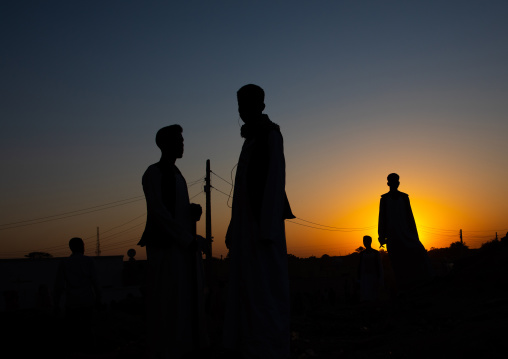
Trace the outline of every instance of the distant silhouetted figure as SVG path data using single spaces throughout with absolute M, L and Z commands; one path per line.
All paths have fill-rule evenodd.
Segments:
M 360 259 L 358 271 L 358 275 L 360 284 L 360 301 L 376 301 L 379 297 L 379 290 L 383 283 L 384 276 L 380 253 L 371 247 L 372 239 L 370 236 L 364 236 L 363 241 L 365 248 L 366 249 L 360 252 Z
M 181 125 L 172 125 L 160 129 L 156 135 L 156 143 L 162 154 L 159 162 L 150 165 L 143 175 L 142 181 L 147 207 L 147 218 L 145 230 L 138 245 L 146 247 L 148 269 L 147 278 L 147 338 L 149 355 L 154 358 L 179 358 L 205 345 L 207 341 L 204 319 L 202 258 L 199 250 L 200 244 L 194 232 L 194 224 L 201 216 L 201 206 L 190 203 L 186 181 L 175 164 L 176 160 L 183 157 L 184 143 Z
M 279 127 L 264 114 L 264 91 L 258 86 L 250 84 L 242 87 L 237 93 L 238 109 L 241 118 L 245 124 L 241 127 L 241 136 L 245 139 L 240 156 L 236 174 L 231 219 L 226 237 L 226 244 L 229 249 L 230 261 L 228 294 L 225 311 L 224 334 L 224 347 L 237 351 L 246 358 L 288 358 L 290 334 L 289 290 L 288 269 L 284 219 L 295 218 L 292 213 L 285 192 L 285 163 L 283 147 L 283 139 Z
M 92 322 L 96 308 L 100 305 L 101 299 L 101 292 L 98 284 L 95 264 L 92 258 L 84 255 L 85 246 L 81 238 L 75 237 L 69 240 L 69 244 L 72 254 L 61 262 L 58 269 L 55 284 L 55 302 L 56 310 L 59 311 L 62 295 L 64 295 L 65 303 L 65 318 L 66 324 L 65 333 L 68 337 L 67 342 L 71 351 L 83 352 L 92 348 L 95 340 L 92 330 Z
M 399 183 L 399 177 L 395 172 L 387 176 L 390 191 L 381 196 L 380 204 L 378 229 L 379 237 L 379 241 L 381 245 L 386 244 L 390 262 L 394 272 L 397 288 L 404 289 L 413 284 L 431 277 L 432 272 L 426 250 L 420 242 L 408 195 L 405 193 L 398 191 Z

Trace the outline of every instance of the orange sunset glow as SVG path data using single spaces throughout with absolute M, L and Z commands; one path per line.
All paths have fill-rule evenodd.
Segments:
M 268 359 L 439 358 L 506 358 L 508 258 L 508 0 L 486 0 L 193 1 L 28 1 L 1 1 L 0 13 L 0 320 L 5 333 L 2 337 L 2 358 L 264 358 Z
M 77 235 L 85 239 L 87 254 L 96 253 L 98 226 L 102 255 L 126 255 L 127 249 L 136 248 L 138 260 L 145 258 L 144 249 L 136 245 L 144 228 L 146 210 L 140 178 L 147 167 L 159 160 L 160 153 L 153 140 L 160 127 L 175 123 L 182 125 L 186 152 L 176 163 L 187 181 L 190 199 L 205 208 L 204 181 L 206 160 L 211 160 L 213 256 L 227 256 L 224 239 L 231 214 L 232 183 L 242 143 L 236 98 L 237 89 L 248 82 L 260 85 L 266 91 L 265 112 L 283 133 L 286 165 L 286 192 L 297 219 L 286 223 L 288 252 L 300 257 L 349 254 L 362 245 L 362 236 L 371 235 L 377 248 L 377 225 L 380 195 L 388 191 L 386 176 L 393 171 L 401 175 L 400 191 L 408 193 L 421 241 L 427 249 L 447 247 L 458 239 L 461 228 L 465 243 L 472 248 L 508 232 L 507 148 L 508 114 L 506 106 L 507 80 L 506 22 L 503 13 L 480 5 L 458 9 L 451 5 L 423 8 L 405 3 L 393 11 L 387 6 L 371 4 L 372 10 L 353 3 L 319 5 L 296 3 L 287 7 L 252 8 L 250 13 L 236 6 L 221 10 L 208 9 L 209 17 L 179 5 L 148 9 L 144 16 L 128 8 L 117 18 L 97 10 L 87 22 L 69 9 L 50 10 L 41 5 L 30 14 L 15 9 L 5 23 L 11 30 L 2 71 L 1 149 L 0 257 L 17 259 L 33 251 L 44 251 L 56 256 L 68 256 L 67 240 Z M 197 225 L 198 234 L 205 235 L 205 214 Z

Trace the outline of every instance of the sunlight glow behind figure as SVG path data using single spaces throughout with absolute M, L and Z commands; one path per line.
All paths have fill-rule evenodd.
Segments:
M 286 222 L 288 252 L 302 257 L 347 254 L 360 247 L 363 235 L 371 235 L 374 249 L 378 246 L 377 226 L 380 195 L 387 191 L 386 174 L 397 171 L 402 178 L 400 190 L 409 194 L 420 238 L 426 249 L 446 247 L 459 239 L 459 230 L 463 229 L 463 239 L 471 249 L 508 231 L 507 157 L 508 109 L 506 105 L 508 49 L 508 2 L 441 2 L 313 2 L 297 0 L 285 5 L 266 1 L 251 3 L 168 2 L 131 4 L 62 2 L 35 2 L 28 7 L 21 2 L 8 2 L 0 14 L 4 35 L 0 90 L 3 100 L 1 108 L 0 155 L 2 200 L 0 204 L 1 225 L 97 206 L 142 195 L 141 178 L 146 166 L 160 157 L 152 145 L 154 131 L 170 123 L 180 123 L 186 134 L 186 155 L 179 168 L 189 181 L 189 195 L 205 208 L 205 199 L 199 179 L 204 178 L 207 158 L 214 172 L 229 182 L 242 145 L 235 92 L 244 83 L 259 83 L 267 93 L 269 112 L 284 131 L 287 191 L 294 214 L 302 219 L 333 227 L 374 228 L 352 232 L 322 230 Z M 30 251 L 45 250 L 56 256 L 68 256 L 67 240 L 76 236 L 84 238 L 88 255 L 94 255 L 96 228 L 100 227 L 102 255 L 125 254 L 140 239 L 146 208 L 143 200 L 97 212 L 10 229 L 0 225 L 0 258 L 21 258 Z M 213 254 L 218 257 L 227 255 L 224 239 L 232 211 L 227 203 L 231 186 L 215 177 L 212 182 L 212 216 Z M 197 224 L 198 234 L 206 233 L 203 219 Z M 135 258 L 143 260 L 144 250 L 139 250 Z

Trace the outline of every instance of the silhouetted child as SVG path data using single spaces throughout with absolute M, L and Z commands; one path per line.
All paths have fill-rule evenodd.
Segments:
M 94 344 L 94 336 L 92 332 L 92 321 L 95 309 L 100 303 L 101 297 L 97 279 L 95 264 L 92 258 L 84 255 L 84 243 L 82 239 L 77 237 L 70 239 L 69 244 L 72 254 L 60 263 L 55 284 L 55 306 L 57 311 L 59 311 L 62 294 L 64 294 L 65 300 L 65 323 L 66 321 L 65 333 L 67 337 L 67 345 L 69 345 L 69 350 L 77 352 L 84 352 L 92 348 Z
M 366 249 L 360 252 L 360 260 L 358 270 L 358 274 L 360 286 L 360 301 L 376 301 L 379 297 L 379 289 L 382 287 L 384 278 L 383 270 L 380 253 L 371 247 L 372 239 L 370 236 L 363 236 L 363 242 Z

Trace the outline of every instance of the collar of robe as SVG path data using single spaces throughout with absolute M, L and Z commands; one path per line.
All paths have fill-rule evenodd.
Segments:
M 280 127 L 269 119 L 268 115 L 264 114 L 258 120 L 251 123 L 242 125 L 241 130 L 241 137 L 246 138 L 244 139 L 249 139 L 263 135 L 267 133 L 272 130 L 280 131 Z

